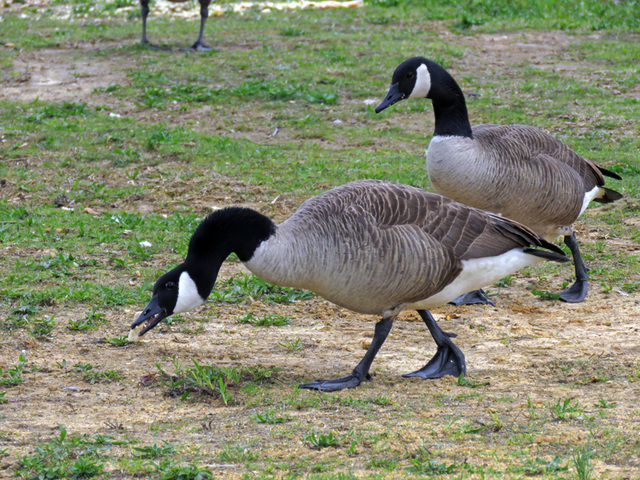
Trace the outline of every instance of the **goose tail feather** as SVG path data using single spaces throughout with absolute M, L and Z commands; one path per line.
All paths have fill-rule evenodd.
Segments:
M 624 197 L 622 194 L 614 190 L 604 187 L 600 187 L 605 191 L 602 195 L 593 199 L 593 201 L 600 203 L 610 203 L 618 200 Z
M 562 251 L 559 247 L 548 242 L 544 241 L 542 247 L 547 248 L 553 251 L 541 250 L 534 248 L 528 247 L 524 249 L 524 252 L 547 260 L 555 261 L 561 263 L 569 262 L 570 260 Z
M 609 177 L 618 180 L 622 180 L 622 177 L 621 177 L 616 173 L 612 171 L 599 166 L 597 166 L 597 167 L 603 176 Z

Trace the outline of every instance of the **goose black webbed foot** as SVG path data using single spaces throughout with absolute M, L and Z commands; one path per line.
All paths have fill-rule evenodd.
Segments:
M 141 44 L 146 47 L 153 50 L 170 51 L 172 47 L 165 45 L 160 45 L 154 44 L 148 41 L 142 41 Z
M 349 376 L 325 380 L 317 380 L 313 382 L 300 384 L 299 388 L 323 391 L 335 391 L 350 388 L 358 387 L 362 382 L 371 380 L 371 376 L 369 373 L 370 367 L 377 353 L 387 337 L 393 324 L 392 318 L 382 318 L 375 326 L 374 336 L 370 346 L 362 359 Z
M 196 41 L 192 46 L 184 50 L 193 51 L 211 51 L 212 49 L 213 48 L 208 45 L 207 45 L 201 41 Z
M 408 374 L 404 374 L 403 377 L 418 377 L 424 379 L 433 379 L 440 378 L 447 375 L 451 375 L 457 377 L 462 373 L 466 373 L 466 363 L 464 355 L 456 345 L 452 341 L 450 346 L 438 347 L 437 351 L 433 358 L 422 368 L 414 372 Z
M 425 379 L 429 379 L 440 378 L 446 375 L 450 375 L 458 377 L 461 373 L 466 374 L 466 364 L 465 357 L 461 350 L 456 346 L 450 338 L 457 335 L 443 331 L 432 316 L 428 310 L 418 310 L 418 312 L 428 328 L 437 346 L 437 351 L 433 358 L 422 368 L 414 372 L 402 376 L 405 377 L 417 377 Z
M 363 379 L 356 373 L 347 376 L 333 379 L 320 379 L 313 382 L 303 383 L 299 385 L 299 388 L 330 392 L 344 389 L 357 387 L 362 383 Z M 367 373 L 364 378 L 367 381 L 371 380 L 371 376 Z
M 560 300 L 569 303 L 577 303 L 581 302 L 586 298 L 588 291 L 588 282 L 585 280 L 577 280 L 572 286 L 565 290 L 560 293 Z
M 483 290 L 477 290 L 461 295 L 448 303 L 457 306 L 464 305 L 483 304 L 487 304 L 492 306 L 496 303 L 488 298 Z

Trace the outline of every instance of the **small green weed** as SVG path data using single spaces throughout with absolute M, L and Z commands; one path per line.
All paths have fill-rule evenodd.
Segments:
M 594 407 L 604 409 L 611 409 L 616 408 L 617 404 L 615 402 L 611 403 L 610 403 L 603 399 L 600 399 L 595 405 L 594 403 Z
M 456 465 L 438 461 L 432 458 L 433 456 L 431 452 L 422 444 L 418 449 L 409 456 L 410 466 L 406 469 L 413 473 L 430 476 L 435 475 L 444 475 L 449 474 L 456 470 Z
M 571 404 L 572 398 L 568 398 L 564 400 L 558 400 L 554 406 L 553 404 L 552 411 L 558 420 L 564 421 L 568 421 L 573 418 L 577 417 L 583 413 L 584 409 L 579 406 L 579 402 L 577 401 L 573 404 Z
M 106 317 L 104 313 L 99 312 L 94 308 L 86 314 L 84 318 L 77 320 L 70 319 L 67 328 L 73 331 L 79 331 L 96 328 L 99 324 L 100 325 L 107 322 Z
M 300 343 L 300 338 L 298 338 L 294 341 L 286 339 L 284 342 L 279 342 L 278 344 L 284 348 L 292 352 L 300 351 L 304 349 L 304 345 Z
M 199 466 L 194 463 L 186 465 L 176 465 L 174 461 L 168 460 L 164 460 L 158 463 L 150 462 L 157 477 L 162 480 L 204 480 L 213 478 L 212 473 L 207 468 Z
M 217 456 L 220 461 L 230 463 L 245 463 L 254 460 L 258 458 L 258 454 L 249 450 L 248 446 L 242 445 L 227 445 L 229 444 L 223 446 L 223 450 Z
M 269 382 L 276 369 L 260 367 L 224 367 L 220 368 L 200 364 L 192 358 L 193 366 L 184 366 L 177 357 L 173 357 L 172 361 L 176 375 L 172 375 L 165 371 L 160 363 L 155 364 L 162 375 L 162 384 L 169 388 L 172 395 L 177 396 L 184 400 L 193 392 L 220 397 L 227 406 L 234 401 L 229 387 L 239 387 L 242 382 Z
M 464 386 L 474 388 L 478 388 L 484 386 L 489 385 L 489 381 L 483 382 L 478 382 L 472 379 L 470 379 L 463 373 L 461 373 L 458 378 L 456 383 L 460 386 Z
M 44 318 L 35 320 L 31 322 L 32 327 L 31 331 L 31 335 L 37 338 L 42 339 L 51 333 L 56 326 L 55 317 L 48 318 Z
M 23 478 L 31 479 L 80 478 L 89 478 L 103 474 L 104 466 L 101 460 L 102 455 L 99 448 L 92 442 L 78 437 L 68 439 L 66 430 L 61 424 L 59 437 L 43 445 L 36 446 L 33 455 L 26 455 L 19 458 L 19 466 L 15 472 Z
M 128 337 L 129 336 L 115 336 L 117 337 L 113 337 L 105 339 L 104 341 L 110 345 L 111 345 L 115 347 L 123 347 L 127 346 L 132 342 L 129 342 Z
M 238 323 L 250 323 L 257 326 L 282 326 L 289 325 L 291 322 L 290 317 L 285 315 L 265 314 L 262 318 L 254 316 L 255 315 L 250 312 L 244 317 L 236 319 Z
M 372 397 L 358 398 L 348 397 L 339 399 L 339 403 L 342 405 L 351 406 L 376 405 L 382 406 L 391 405 L 393 400 L 384 395 Z
M 287 416 L 283 417 L 281 416 L 277 416 L 274 409 L 268 409 L 261 413 L 256 413 L 253 418 L 257 420 L 260 423 L 276 424 L 283 423 L 291 419 Z
M 567 471 L 569 467 L 568 464 L 563 464 L 561 457 L 556 456 L 553 460 L 549 461 L 544 460 L 539 457 L 528 459 L 522 467 L 525 475 L 532 475 L 530 476 L 549 474 L 554 472 Z
M 513 275 L 508 275 L 510 276 L 504 277 L 505 278 L 499 280 L 494 283 L 494 286 L 499 287 L 509 287 L 512 283 L 514 278 Z
M 312 448 L 320 450 L 319 449 L 336 446 L 338 443 L 338 439 L 333 432 L 323 433 L 318 433 L 314 430 L 310 430 L 304 434 L 304 441 Z
M 589 480 L 592 478 L 594 467 L 591 461 L 593 454 L 587 446 L 575 450 L 572 456 L 572 463 L 578 480 Z
M 152 446 L 136 447 L 132 447 L 135 452 L 134 456 L 138 458 L 148 459 L 152 459 L 171 454 L 175 453 L 176 449 L 175 445 L 172 444 L 166 441 L 163 441 L 163 445 L 157 445 L 155 441 Z
M 50 104 L 45 106 L 42 111 L 45 118 L 68 117 L 73 116 L 84 115 L 88 113 L 87 104 L 83 102 L 79 103 L 76 103 L 64 101 L 65 102 Z
M 556 293 L 534 289 L 532 289 L 531 292 L 534 295 L 539 297 L 543 300 L 559 300 L 560 298 L 560 293 Z
M 13 386 L 21 384 L 24 380 L 22 377 L 23 370 L 25 362 L 25 358 L 23 354 L 19 354 L 18 363 L 14 366 L 6 369 L 6 370 L 0 367 L 0 385 L 7 386 Z
M 79 363 L 73 365 L 74 370 L 80 373 L 84 373 L 83 380 L 91 384 L 102 383 L 111 383 L 120 380 L 124 378 L 122 374 L 115 370 L 101 370 L 91 364 L 83 364 Z

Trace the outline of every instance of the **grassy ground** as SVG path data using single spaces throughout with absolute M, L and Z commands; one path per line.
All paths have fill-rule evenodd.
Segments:
M 136 4 L 88 2 L 7 5 L 0 24 L 0 79 L 4 85 L 0 110 L 0 341 L 0 419 L 6 421 L 38 385 L 57 375 L 107 390 L 145 380 L 100 356 L 132 351 L 123 338 L 134 311 L 145 305 L 156 276 L 184 255 L 190 232 L 211 207 L 233 204 L 250 205 L 282 221 L 305 197 L 357 178 L 383 178 L 429 188 L 423 156 L 434 122 L 428 101 L 407 101 L 376 116 L 372 109 L 387 91 L 392 71 L 401 60 L 420 53 L 448 67 L 467 93 L 472 122 L 535 124 L 558 136 L 580 153 L 625 177 L 611 186 L 626 196 L 621 202 L 586 212 L 579 225 L 584 256 L 591 267 L 591 300 L 604 309 L 614 291 L 635 305 L 639 288 L 640 72 L 640 16 L 635 2 L 462 2 L 370 1 L 364 8 L 260 13 L 257 9 L 210 19 L 205 37 L 215 50 L 196 54 L 178 51 L 195 39 L 197 23 L 155 16 L 149 21 L 149 36 L 173 47 L 171 51 L 155 51 L 137 45 L 140 28 Z M 536 379 L 511 396 L 508 385 L 496 391 L 481 381 L 464 384 L 446 380 L 431 390 L 400 382 L 334 395 L 300 392 L 293 387 L 302 377 L 273 367 L 251 368 L 232 355 L 222 371 L 197 355 L 183 357 L 159 353 L 150 388 L 174 409 L 187 408 L 197 420 L 148 420 L 143 433 L 113 419 L 105 433 L 90 429 L 71 431 L 67 417 L 28 428 L 0 426 L 0 475 L 34 478 L 205 478 L 209 476 L 245 478 L 640 478 L 639 405 L 606 390 L 610 385 L 637 394 L 640 370 L 637 342 L 622 362 L 583 357 L 554 362 L 549 382 L 572 386 L 553 397 L 526 396 Z M 233 335 L 238 328 L 280 328 L 299 317 L 312 318 L 328 306 L 295 291 L 270 292 L 259 282 L 233 270 L 214 303 L 231 318 L 219 335 Z M 571 266 L 544 265 L 523 273 L 513 287 L 543 297 L 571 279 Z M 199 316 L 177 318 L 170 327 L 193 342 L 221 312 L 207 311 Z M 311 340 L 290 334 L 276 346 L 285 361 L 310 349 Z M 86 360 L 72 347 L 90 332 L 102 338 Z M 27 353 L 53 347 L 56 353 L 34 361 Z M 237 306 L 247 295 L 264 307 Z M 556 305 L 549 311 L 560 317 L 573 310 Z M 626 310 L 616 310 L 611 316 L 634 322 Z M 595 401 L 580 398 L 593 382 Z M 59 83 L 37 81 L 45 73 Z M 511 278 L 495 289 L 510 289 Z M 213 429 L 219 438 L 202 440 Z M 216 407 L 215 418 L 201 411 Z M 437 406 L 444 414 L 430 416 Z

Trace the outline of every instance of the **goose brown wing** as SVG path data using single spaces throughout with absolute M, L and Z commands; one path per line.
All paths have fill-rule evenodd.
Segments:
M 605 182 L 603 174 L 610 177 L 620 179 L 618 175 L 605 169 L 598 167 L 594 163 L 578 154 L 562 142 L 553 136 L 535 127 L 524 125 L 498 125 L 486 124 L 473 127 L 473 133 L 481 136 L 482 141 L 499 149 L 499 145 L 508 145 L 508 151 L 513 154 L 514 161 L 521 161 L 529 159 L 535 159 L 537 155 L 543 154 L 567 165 L 577 172 L 584 183 L 586 192 L 597 186 L 603 186 Z

